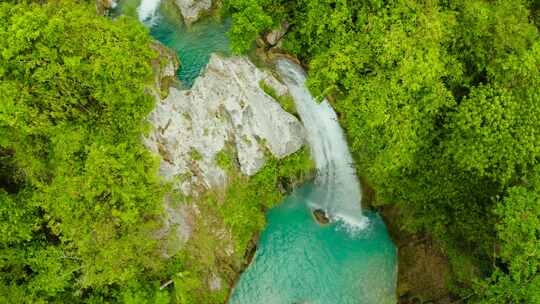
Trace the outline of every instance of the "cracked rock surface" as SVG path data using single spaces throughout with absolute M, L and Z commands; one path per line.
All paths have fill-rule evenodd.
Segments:
M 193 195 L 202 190 L 225 186 L 227 179 L 226 173 L 216 162 L 219 153 L 232 153 L 240 165 L 243 174 L 254 175 L 266 162 L 265 150 L 269 151 L 274 157 L 283 158 L 300 149 L 304 142 L 305 132 L 301 123 L 291 114 L 282 109 L 279 103 L 261 89 L 258 83 L 262 80 L 274 89 L 278 95 L 287 94 L 287 88 L 268 72 L 258 69 L 245 57 L 222 57 L 213 53 L 204 73 L 195 82 L 191 90 L 181 90 L 171 87 L 168 96 L 157 104 L 149 119 L 155 129 L 145 141 L 148 147 L 162 158 L 160 172 L 168 180 L 174 180 L 179 189 L 186 195 Z

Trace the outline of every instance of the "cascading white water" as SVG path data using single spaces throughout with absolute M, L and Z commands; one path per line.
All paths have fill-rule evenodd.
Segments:
M 367 220 L 362 214 L 361 203 L 361 191 L 359 182 L 355 172 L 354 163 L 348 148 L 343 131 L 338 123 L 336 114 L 326 99 L 319 103 L 312 97 L 305 84 L 306 75 L 302 67 L 287 59 L 281 58 L 276 61 L 276 68 L 289 90 L 295 102 L 296 107 L 306 129 L 313 159 L 318 172 L 315 181 L 319 190 L 310 200 L 313 208 L 323 209 L 332 219 L 341 220 L 350 227 L 358 229 L 366 226 Z
M 157 11 L 160 5 L 161 1 L 162 0 L 142 0 L 137 10 L 139 18 L 140 21 L 150 26 L 154 24 L 156 20 L 157 16 Z

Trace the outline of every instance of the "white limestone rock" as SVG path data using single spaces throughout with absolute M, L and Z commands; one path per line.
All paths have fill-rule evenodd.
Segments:
M 268 72 L 258 69 L 245 57 L 231 57 L 225 58 L 213 53 L 204 73 L 197 79 L 190 90 L 179 90 L 171 86 L 167 98 L 159 101 L 149 118 L 155 129 L 144 142 L 150 149 L 162 157 L 160 171 L 165 178 L 173 181 L 185 195 L 196 195 L 207 189 L 224 187 L 227 181 L 227 173 L 216 164 L 216 156 L 224 149 L 232 150 L 240 165 L 243 174 L 254 175 L 266 163 L 265 148 L 276 158 L 283 158 L 297 151 L 304 144 L 305 132 L 302 125 L 294 116 L 282 109 L 278 102 L 264 92 L 258 85 L 262 79 L 280 95 L 287 94 L 287 88 Z
M 175 4 L 177 5 L 180 10 L 186 24 L 190 25 L 197 21 L 202 13 L 208 11 L 212 6 L 212 0 L 174 0 Z
M 154 62 L 157 86 L 160 92 L 150 90 L 157 100 L 155 109 L 148 118 L 153 128 L 144 142 L 149 149 L 160 156 L 160 173 L 185 195 L 195 198 L 188 204 L 177 199 L 173 194 L 167 195 L 164 202 L 165 212 L 164 224 L 155 234 L 156 239 L 162 240 L 163 256 L 170 257 L 180 250 L 190 238 L 196 238 L 197 227 L 211 227 L 208 233 L 222 242 L 222 255 L 230 259 L 235 253 L 234 244 L 230 231 L 210 214 L 204 214 L 204 210 L 197 204 L 197 197 L 209 189 L 224 189 L 228 180 L 227 172 L 217 164 L 217 158 L 222 151 L 226 153 L 239 165 L 242 173 L 252 175 L 262 168 L 267 160 L 266 150 L 275 157 L 283 158 L 300 149 L 305 140 L 305 130 L 296 117 L 282 109 L 279 103 L 261 89 L 259 82 L 263 81 L 279 95 L 288 94 L 288 89 L 269 72 L 258 69 L 245 57 L 223 57 L 213 53 L 203 74 L 197 78 L 191 90 L 182 90 L 168 86 L 167 79 L 174 77 L 178 62 L 175 56 L 166 52 L 166 48 L 156 44 L 156 49 L 168 64 L 161 61 Z M 219 274 L 213 273 L 206 278 L 209 290 L 222 290 L 224 282 Z

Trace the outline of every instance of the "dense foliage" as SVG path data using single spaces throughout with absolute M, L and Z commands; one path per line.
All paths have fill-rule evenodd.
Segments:
M 256 38 L 287 20 L 291 26 L 282 46 L 310 65 L 310 85 L 316 96 L 332 96 L 361 171 L 377 192 L 377 203 L 398 205 L 405 230 L 429 234 L 441 243 L 453 267 L 453 291 L 457 301 L 475 303 L 540 303 L 540 71 L 540 3 L 534 0 L 395 0 L 225 0 L 225 6 L 233 15 L 231 42 L 235 52 L 247 52 Z M 157 176 L 158 161 L 140 144 L 147 126 L 142 122 L 153 106 L 153 99 L 144 91 L 153 84 L 151 62 L 155 57 L 147 30 L 130 18 L 110 19 L 96 16 L 94 5 L 60 1 L 47 4 L 0 3 L 0 303 L 95 303 L 114 302 L 137 303 L 221 303 L 227 291 L 210 292 L 206 283 L 215 272 L 232 283 L 254 234 L 264 226 L 264 211 L 283 197 L 276 188 L 302 178 L 312 167 L 304 150 L 283 161 L 274 160 L 252 179 L 237 175 L 233 157 L 224 152 L 217 160 L 231 174 L 231 185 L 222 192 L 208 193 L 198 202 L 206 217 L 197 227 L 196 238 L 173 258 L 165 260 L 153 235 L 160 226 L 164 193 L 169 189 Z M 223 244 L 214 232 L 216 225 L 229 231 L 236 255 L 232 259 L 221 255 Z M 169 279 L 175 283 L 162 290 L 158 286 Z
M 253 38 L 274 28 L 284 20 L 292 24 L 283 47 L 309 64 L 311 91 L 320 96 L 333 96 L 361 172 L 376 190 L 378 204 L 391 203 L 400 207 L 404 225 L 409 231 L 427 233 L 442 243 L 454 267 L 456 296 L 472 303 L 540 303 L 540 201 L 539 197 L 540 121 L 540 49 L 538 1 L 505 0 L 493 1 L 476 0 L 392 1 L 373 0 L 353 1 L 342 0 L 248 1 L 230 0 L 228 6 L 233 15 L 232 42 L 237 53 L 250 48 Z
M 0 4 L 0 276 L 0 303 L 44 303 L 54 301 L 76 302 L 81 301 L 100 303 L 129 296 L 131 289 L 138 290 L 160 282 L 151 283 L 148 277 L 159 270 L 160 260 L 151 237 L 161 211 L 161 201 L 164 189 L 157 176 L 157 161 L 141 144 L 140 137 L 145 127 L 141 122 L 153 107 L 153 99 L 143 92 L 153 76 L 149 61 L 156 56 L 150 48 L 150 39 L 145 29 L 134 21 L 121 18 L 115 21 L 96 16 L 94 6 L 66 2 L 46 5 Z M 136 283 L 144 277 L 145 283 Z
M 223 303 L 239 272 L 244 268 L 247 251 L 253 244 L 252 238 L 264 227 L 266 210 L 281 200 L 287 186 L 306 176 L 312 167 L 308 152 L 302 150 L 284 160 L 269 159 L 269 163 L 252 178 L 240 175 L 233 148 L 220 153 L 217 161 L 231 176 L 229 186 L 193 200 L 178 195 L 158 177 L 158 160 L 141 144 L 141 138 L 149 128 L 144 119 L 154 107 L 154 99 L 147 91 L 156 89 L 152 66 L 160 63 L 147 30 L 136 20 L 123 17 L 114 20 L 96 15 L 95 6 L 68 0 L 45 3 L 0 3 L 0 303 Z M 193 203 L 203 211 L 195 226 L 194 235 L 182 250 L 166 258 L 167 242 L 157 240 L 163 229 L 163 204 L 167 197 L 175 198 L 174 203 Z M 215 273 L 226 280 L 220 290 L 209 290 L 208 282 Z M 225 245 L 234 248 L 234 256 L 223 255 Z M 193 160 L 201 156 L 194 149 Z M 229 236 L 225 243 L 221 235 Z

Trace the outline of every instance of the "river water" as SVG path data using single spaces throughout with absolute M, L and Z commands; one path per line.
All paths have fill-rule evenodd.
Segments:
M 120 13 L 132 16 L 140 19 L 150 30 L 150 34 L 156 39 L 166 46 L 176 51 L 178 58 L 180 59 L 181 67 L 177 72 L 178 79 L 187 87 L 191 87 L 195 79 L 201 72 L 207 64 L 211 54 L 215 52 L 226 55 L 230 55 L 229 40 L 227 33 L 230 28 L 231 22 L 231 18 L 221 18 L 217 16 L 208 17 L 194 24 L 190 27 L 185 26 L 182 20 L 177 8 L 173 6 L 171 1 L 147 0 L 125 0 L 120 2 L 119 8 Z

